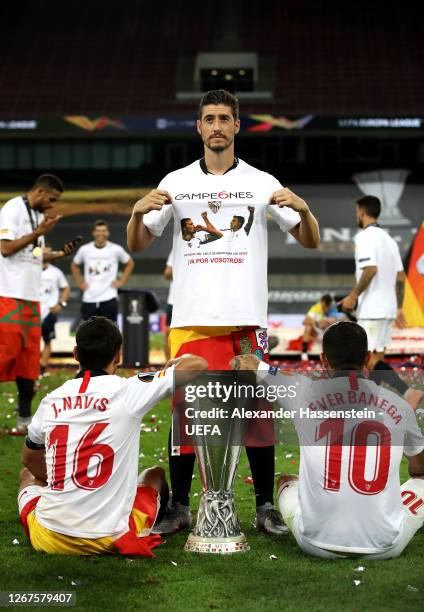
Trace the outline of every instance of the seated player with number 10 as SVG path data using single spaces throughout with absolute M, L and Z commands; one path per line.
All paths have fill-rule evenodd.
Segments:
M 343 321 L 332 324 L 324 333 L 321 360 L 329 375 L 329 380 L 311 380 L 303 377 L 295 400 L 279 399 L 278 403 L 285 409 L 292 410 L 294 422 L 300 441 L 300 464 L 299 477 L 292 475 L 281 475 L 278 482 L 278 501 L 282 516 L 302 550 L 307 554 L 330 559 L 363 556 L 369 559 L 387 559 L 399 556 L 424 523 L 424 438 L 418 426 L 415 414 L 404 398 L 364 377 L 363 369 L 370 357 L 365 330 L 356 323 Z M 232 368 L 243 370 L 257 370 L 258 383 L 268 385 L 286 385 L 293 382 L 293 376 L 280 372 L 253 356 L 237 356 L 232 361 Z M 347 418 L 301 418 L 300 408 L 315 410 L 341 410 Z M 410 479 L 400 486 L 399 471 L 403 454 L 408 461 Z M 347 410 L 359 411 L 355 418 L 348 418 Z M 363 419 L 360 414 L 365 408 L 369 410 Z M 372 418 L 371 409 L 376 416 Z
M 21 471 L 18 501 L 22 525 L 34 548 L 48 553 L 80 555 L 110 553 L 153 556 L 151 549 L 161 543 L 160 536 L 149 534 L 155 521 L 168 505 L 168 488 L 162 467 L 147 468 L 138 476 L 138 464 L 141 421 L 146 412 L 171 393 L 173 388 L 173 371 L 184 371 L 188 380 L 193 380 L 198 373 L 206 370 L 208 364 L 204 359 L 190 355 L 170 361 L 164 370 L 146 375 L 142 374 L 125 379 L 115 375 L 121 356 L 122 337 L 117 325 L 103 317 L 93 317 L 78 327 L 74 355 L 81 368 L 76 378 L 67 381 L 43 399 L 32 421 L 22 453 L 22 461 L 27 467 Z

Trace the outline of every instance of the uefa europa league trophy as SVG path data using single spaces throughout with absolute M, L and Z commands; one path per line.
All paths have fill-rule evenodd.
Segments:
M 197 401 L 196 409 L 205 410 L 210 414 L 222 408 L 228 414 L 228 418 L 216 418 L 216 416 L 193 419 L 194 425 L 205 432 L 217 425 L 221 434 L 204 433 L 195 435 L 195 448 L 202 484 L 202 491 L 196 524 L 185 545 L 185 550 L 200 553 L 226 554 L 250 550 L 244 535 L 241 531 L 234 504 L 233 487 L 245 429 L 244 422 L 240 419 L 231 419 L 231 413 L 237 402 L 230 400 L 225 403 L 220 400 L 206 398 Z M 235 372 L 223 372 L 217 373 L 207 372 L 203 381 L 220 381 L 230 385 L 235 379 Z

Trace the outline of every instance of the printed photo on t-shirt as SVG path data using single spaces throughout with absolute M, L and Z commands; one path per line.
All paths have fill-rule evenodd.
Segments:
M 182 239 L 190 249 L 195 248 L 223 239 L 227 246 L 231 249 L 231 243 L 239 244 L 242 238 L 248 237 L 254 220 L 255 207 L 248 206 L 245 214 L 234 214 L 230 219 L 227 215 L 217 214 L 220 208 L 220 202 L 207 202 L 213 214 L 217 215 L 215 219 L 211 220 L 209 213 L 205 211 L 201 213 L 202 222 L 196 224 L 192 217 L 185 217 L 180 220 Z M 219 228 L 216 227 L 221 220 L 223 227 Z

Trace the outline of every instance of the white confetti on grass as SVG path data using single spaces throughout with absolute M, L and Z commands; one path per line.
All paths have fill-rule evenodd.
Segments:
M 19 545 L 20 543 L 18 539 L 16 537 L 12 542 L 13 545 Z
M 362 581 L 360 580 L 354 580 L 353 582 L 356 587 L 360 586 L 362 583 Z
M 358 572 L 363 572 L 367 569 L 363 566 L 359 566 L 353 571 Z
M 270 561 L 271 560 L 277 560 L 278 558 L 276 555 L 272 554 L 269 556 Z
M 177 567 L 178 565 L 178 563 L 174 561 L 169 562 L 174 566 Z
M 419 590 L 419 589 L 413 586 L 408 584 L 406 588 L 406 591 L 411 592 L 418 592 Z

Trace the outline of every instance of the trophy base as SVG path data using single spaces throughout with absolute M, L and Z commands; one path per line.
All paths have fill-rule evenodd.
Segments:
M 185 550 L 191 552 L 213 554 L 230 554 L 249 551 L 250 548 L 243 533 L 237 536 L 220 538 L 212 538 L 197 536 L 191 533 L 185 545 Z

